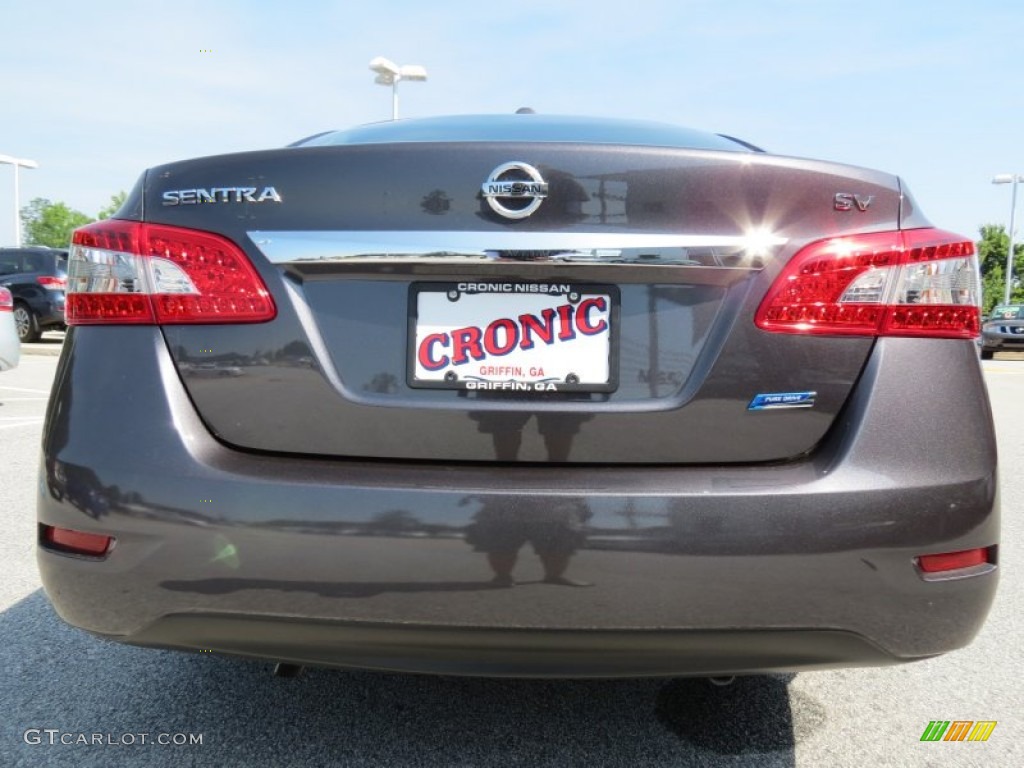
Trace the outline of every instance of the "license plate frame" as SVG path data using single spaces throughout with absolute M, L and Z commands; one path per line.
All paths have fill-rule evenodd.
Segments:
M 611 393 L 618 389 L 618 334 L 621 300 L 617 285 L 551 281 L 542 282 L 507 279 L 473 281 L 412 283 L 409 288 L 407 348 L 407 386 L 416 389 L 464 390 L 532 396 L 553 393 Z M 474 338 L 470 328 L 476 328 L 478 344 L 456 344 L 452 332 L 461 332 L 461 341 Z M 421 363 L 420 352 L 428 337 L 447 334 L 446 338 L 435 338 L 428 345 Z M 518 335 L 510 350 L 498 356 L 488 353 L 508 347 L 514 333 Z M 448 364 L 427 371 L 425 364 L 437 365 L 446 356 Z M 456 363 L 455 358 L 460 350 L 465 361 Z M 523 325 L 524 315 L 533 316 Z

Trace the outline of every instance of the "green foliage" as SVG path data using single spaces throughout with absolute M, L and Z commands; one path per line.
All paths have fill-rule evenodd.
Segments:
M 43 198 L 35 198 L 21 210 L 21 215 L 25 244 L 47 246 L 57 248 L 68 248 L 73 230 L 91 222 L 93 220 L 85 214 L 70 208 L 65 204 L 60 202 L 55 203 Z
M 984 315 L 989 314 L 995 305 L 1003 303 L 1005 288 L 1005 275 L 1006 259 L 1009 246 L 1009 237 L 1004 226 L 988 224 L 980 228 L 981 239 L 977 243 L 982 279 L 983 300 L 982 311 Z M 1011 303 L 1024 303 L 1024 282 L 1021 278 L 1024 267 L 1021 257 L 1024 250 L 1024 243 L 1014 243 L 1014 283 L 1011 288 Z
M 127 196 L 126 191 L 122 190 L 111 196 L 109 204 L 98 212 L 97 217 L 100 221 L 109 218 L 118 211 L 125 201 Z
M 97 220 L 79 211 L 70 208 L 62 202 L 53 202 L 44 198 L 35 198 L 21 210 L 21 216 L 25 245 L 40 245 L 58 248 L 68 248 L 73 230 Z M 122 206 L 128 195 L 123 190 L 111 196 L 109 204 L 98 212 L 97 219 L 108 219 Z

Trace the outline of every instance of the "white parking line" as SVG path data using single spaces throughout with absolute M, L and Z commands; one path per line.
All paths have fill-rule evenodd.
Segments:
M 26 392 L 47 395 L 49 394 L 49 390 L 31 388 L 11 387 L 13 386 L 0 385 L 0 390 L 4 390 L 22 392 Z
M 24 419 L 17 423 L 10 423 L 0 424 L 0 430 L 28 426 L 41 425 L 43 421 L 42 417 L 37 419 Z

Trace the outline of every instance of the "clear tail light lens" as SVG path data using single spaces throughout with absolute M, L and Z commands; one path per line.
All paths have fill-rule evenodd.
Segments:
M 980 331 L 980 286 L 974 242 L 938 229 L 918 229 L 837 238 L 811 243 L 795 255 L 777 278 L 756 313 L 755 324 L 766 331 L 789 333 L 975 338 Z
M 276 317 L 276 308 L 265 285 L 243 251 L 230 240 L 211 233 L 177 227 L 107 219 L 74 231 L 68 262 L 66 320 L 69 325 L 92 324 L 133 324 L 230 323 L 266 322 Z

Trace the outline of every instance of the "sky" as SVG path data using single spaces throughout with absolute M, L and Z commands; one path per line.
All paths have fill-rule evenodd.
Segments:
M 522 0 L 508 2 L 376 2 L 183 0 L 173 3 L 0 1 L 0 153 L 37 161 L 40 168 L 20 171 L 20 204 L 41 196 L 95 216 L 119 190 L 129 190 L 145 168 L 188 157 L 281 146 L 311 134 L 390 118 L 390 88 L 375 85 L 367 63 L 376 56 L 427 67 L 429 81 L 399 85 L 400 117 L 509 112 L 526 105 L 540 112 L 652 119 L 734 135 L 779 154 L 827 159 L 900 174 L 932 224 L 973 237 L 984 223 L 1008 223 L 1011 188 L 990 183 L 995 173 L 1024 173 L 1024 4 L 1016 0 L 977 0 L 973 2 L 874 0 L 626 0 Z M 0 245 L 14 244 L 14 175 L 11 165 L 0 165 Z

